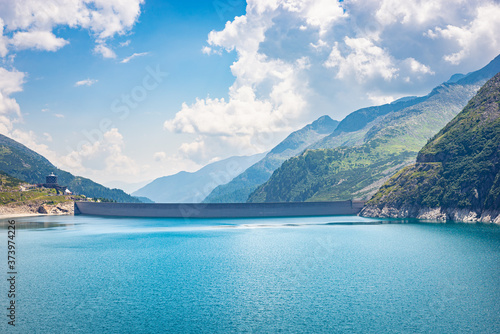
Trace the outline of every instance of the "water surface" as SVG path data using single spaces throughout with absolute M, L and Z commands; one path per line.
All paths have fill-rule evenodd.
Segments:
M 16 252 L 17 269 L 16 328 L 7 327 L 6 314 L 0 317 L 0 332 L 27 333 L 225 333 L 232 332 L 255 333 L 500 333 L 500 230 L 499 226 L 455 224 L 389 224 L 385 221 L 346 216 L 341 217 L 232 219 L 206 219 L 192 220 L 47 216 L 41 217 L 17 218 Z M 7 256 L 7 230 L 0 229 L 0 246 L 2 258 Z M 7 282 L 3 278 L 0 293 L 1 309 L 7 308 Z M 6 262 L 2 261 L 1 271 L 7 276 Z

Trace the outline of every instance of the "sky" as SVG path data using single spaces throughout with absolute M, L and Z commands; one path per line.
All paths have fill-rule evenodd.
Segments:
M 44 156 L 60 168 L 105 184 L 110 181 L 139 182 L 183 171 L 194 171 L 211 162 L 237 155 L 249 155 L 269 150 L 289 134 L 323 115 L 339 120 L 359 108 L 391 102 L 403 96 L 424 95 L 455 73 L 465 73 L 479 69 L 500 53 L 500 2 L 484 0 L 363 0 L 340 1 L 330 0 L 219 0 L 212 1 L 104 0 L 0 0 L 0 133 L 20 142 Z

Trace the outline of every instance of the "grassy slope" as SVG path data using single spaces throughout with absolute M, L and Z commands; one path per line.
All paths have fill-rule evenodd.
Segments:
M 484 85 L 479 92 L 462 111 L 426 144 L 418 154 L 417 163 L 401 171 L 388 181 L 367 204 L 381 208 L 384 206 L 399 207 L 405 206 L 455 208 L 464 208 L 479 212 L 486 210 L 500 210 L 500 73 Z
M 19 186 L 23 184 L 24 182 L 18 179 L 12 177 L 5 173 L 0 172 L 0 205 L 19 205 L 31 203 L 55 204 L 72 201 L 71 196 L 57 195 L 55 189 L 35 189 L 23 192 L 19 191 Z

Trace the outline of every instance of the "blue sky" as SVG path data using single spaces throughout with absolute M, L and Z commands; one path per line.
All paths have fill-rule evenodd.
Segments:
M 422 95 L 455 73 L 473 71 L 483 66 L 500 52 L 500 22 L 500 4 L 496 1 L 436 0 L 432 1 L 356 0 L 341 2 L 327 0 L 171 1 L 130 0 L 58 1 L 0 1 L 0 132 L 41 153 L 59 167 L 104 183 L 115 180 L 136 182 L 171 174 L 183 170 L 193 171 L 210 162 L 234 155 L 246 155 L 266 151 L 293 131 L 325 114 L 339 120 L 358 108 L 388 102 L 406 95 Z

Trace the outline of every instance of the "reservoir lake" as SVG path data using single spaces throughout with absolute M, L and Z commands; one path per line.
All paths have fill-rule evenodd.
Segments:
M 9 290 L 7 259 L 8 244 L 7 219 L 1 220 L 0 239 L 2 281 L 0 285 L 0 333 L 500 333 L 500 226 L 478 224 L 438 224 L 415 221 L 370 219 L 353 216 L 241 219 L 209 219 L 111 218 L 87 216 L 38 216 L 16 218 L 15 252 L 15 327 L 8 324 Z

